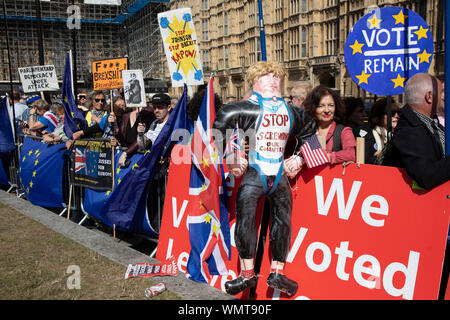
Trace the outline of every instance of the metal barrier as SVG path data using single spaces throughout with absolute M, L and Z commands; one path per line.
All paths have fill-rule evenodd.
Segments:
M 70 218 L 70 212 L 75 211 L 84 215 L 77 224 L 82 225 L 89 218 L 95 220 L 99 220 L 94 216 L 86 211 L 83 205 L 84 199 L 85 187 L 74 185 L 70 191 L 71 173 L 72 168 L 71 157 L 65 158 L 63 173 L 63 196 L 64 202 L 61 204 L 63 209 L 58 215 L 62 216 L 67 213 L 67 218 Z M 138 235 L 141 237 L 157 244 L 159 236 L 161 221 L 164 205 L 164 200 L 168 177 L 166 171 L 148 191 L 153 194 L 146 206 L 150 205 L 157 210 L 147 210 L 152 213 L 152 217 L 148 217 L 148 221 L 150 221 L 155 225 L 151 225 L 158 235 L 157 238 L 143 235 Z M 22 145 L 25 136 L 29 137 L 36 140 L 42 140 L 42 137 L 28 135 L 19 136 L 19 143 L 16 144 L 16 149 L 14 152 L 8 167 L 10 179 L 10 187 L 7 192 L 9 193 L 15 190 L 17 197 L 26 199 L 25 193 L 20 183 L 18 172 L 19 172 L 19 159 Z M 104 141 L 104 139 L 82 139 L 89 141 Z M 121 147 L 116 147 L 115 150 L 123 151 L 127 148 Z M 156 253 L 156 247 L 149 256 L 154 257 Z M 136 151 L 141 154 L 145 154 L 145 150 Z

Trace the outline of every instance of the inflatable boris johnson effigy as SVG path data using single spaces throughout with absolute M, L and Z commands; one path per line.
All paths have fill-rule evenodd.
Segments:
M 356 164 L 330 166 L 322 165 L 299 173 L 303 166 L 296 153 L 291 158 L 284 155 L 287 137 L 295 134 L 301 146 L 316 130 L 306 115 L 298 114 L 280 99 L 279 91 L 282 75 L 273 64 L 257 63 L 268 67 L 251 78 L 254 94 L 249 100 L 227 105 L 218 112 L 214 126 L 222 131 L 236 127 L 245 131 L 253 129 L 253 137 L 264 137 L 248 144 L 248 158 L 244 157 L 242 152 L 232 153 L 233 158 L 226 157 L 229 185 L 229 225 L 233 240 L 230 260 L 220 262 L 227 273 L 218 274 L 211 270 L 211 247 L 201 253 L 199 268 L 209 284 L 244 299 L 249 297 L 250 289 L 256 288 L 256 299 L 436 299 L 438 294 L 449 221 L 447 198 L 448 183 L 430 191 L 414 189 L 412 180 L 403 169 Z M 161 232 L 158 244 L 157 259 L 162 260 L 175 255 L 180 270 L 188 272 L 191 246 L 189 242 L 187 216 L 198 209 L 198 201 L 194 201 L 185 185 L 189 185 L 188 172 L 190 165 L 178 162 L 170 167 Z M 253 270 L 258 228 L 262 213 L 262 201 L 264 196 L 271 200 L 271 228 L 258 277 Z M 179 154 L 186 154 L 185 146 L 177 146 L 172 153 L 172 160 Z M 267 137 L 278 137 L 276 143 Z

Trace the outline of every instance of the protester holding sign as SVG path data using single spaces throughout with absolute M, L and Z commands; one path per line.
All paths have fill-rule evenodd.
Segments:
M 317 134 L 318 138 L 322 137 L 325 142 L 324 148 L 331 164 L 343 163 L 356 160 L 356 143 L 351 127 L 346 127 L 342 124 L 343 118 L 343 107 L 341 99 L 337 93 L 326 86 L 321 85 L 314 88 L 305 100 L 304 107 L 317 124 Z
M 169 117 L 171 108 L 171 102 L 170 97 L 166 94 L 162 93 L 158 93 L 153 96 L 151 101 L 156 119 L 152 121 L 148 127 L 148 131 L 146 131 L 147 125 L 143 122 L 139 123 L 137 129 L 137 139 L 136 144 L 132 144 L 121 156 L 118 163 L 122 166 L 125 166 L 125 163 L 128 156 L 135 153 L 138 148 L 143 150 L 149 147 L 154 143 L 156 139 L 163 127 L 166 123 Z
M 450 180 L 450 156 L 445 156 L 445 136 L 444 129 L 439 123 L 436 117 L 438 104 L 440 103 L 442 86 L 441 82 L 435 77 L 424 73 L 419 73 L 410 78 L 405 86 L 405 92 L 406 104 L 402 109 L 402 114 L 394 131 L 391 148 L 387 152 L 384 159 L 383 164 L 393 166 L 404 167 L 408 173 L 417 183 L 421 187 L 428 190 Z
M 137 150 L 137 139 L 138 133 L 137 129 L 139 123 L 144 123 L 146 130 L 147 130 L 152 122 L 155 118 L 153 112 L 146 109 L 138 108 L 127 108 L 121 117 L 120 125 L 118 127 L 117 138 L 120 145 L 129 148 L 125 151 L 129 155 L 133 153 Z M 133 146 L 133 150 L 129 149 Z M 125 103 L 124 99 L 122 103 Z
M 106 107 L 106 97 L 103 91 L 92 91 L 89 97 L 89 110 L 87 114 L 86 115 L 86 119 L 88 123 L 89 126 L 91 126 L 95 124 L 95 123 L 99 123 L 102 118 L 106 113 L 105 109 Z
M 284 275 L 284 268 L 291 240 L 291 220 L 292 198 L 288 177 L 293 177 L 300 171 L 304 162 L 297 156 L 284 160 L 284 155 L 287 139 L 294 134 L 298 140 L 297 150 L 316 131 L 315 124 L 304 109 L 287 105 L 281 95 L 281 86 L 286 72 L 279 64 L 260 61 L 249 67 L 247 75 L 248 82 L 253 88 L 253 94 L 248 100 L 226 104 L 217 114 L 213 127 L 220 130 L 225 137 L 227 129 L 232 131 L 236 125 L 245 132 L 249 130 L 253 132 L 250 137 L 248 160 L 231 152 L 225 159 L 229 170 L 236 177 L 243 176 L 236 199 L 236 218 L 235 241 L 239 254 L 241 271 L 238 278 L 225 282 L 225 288 L 227 292 L 234 295 L 246 289 L 256 287 L 257 279 L 254 269 L 254 258 L 257 241 L 257 226 L 255 222 L 259 199 L 266 195 L 271 203 L 270 247 L 272 254 L 271 270 L 267 282 L 269 286 L 291 295 L 297 291 L 298 284 Z
M 107 111 L 105 110 L 106 104 L 106 97 L 103 91 L 94 91 L 90 93 L 88 101 L 89 109 L 88 113 L 86 115 L 86 120 L 89 127 L 84 130 L 79 130 L 73 134 L 73 140 L 77 140 L 82 136 L 92 138 L 101 138 L 103 134 L 103 130 L 99 125 L 103 117 L 107 116 Z

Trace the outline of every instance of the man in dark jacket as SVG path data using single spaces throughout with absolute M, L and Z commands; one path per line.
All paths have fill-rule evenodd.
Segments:
M 436 115 L 437 106 L 440 100 L 442 88 L 442 84 L 437 78 L 424 73 L 419 73 L 410 78 L 405 86 L 406 105 L 402 109 L 402 114 L 395 129 L 390 150 L 386 154 L 382 165 L 394 166 L 405 168 L 407 172 L 417 183 L 421 187 L 428 190 L 450 180 L 450 157 L 445 155 L 445 133 L 444 129 L 437 120 Z

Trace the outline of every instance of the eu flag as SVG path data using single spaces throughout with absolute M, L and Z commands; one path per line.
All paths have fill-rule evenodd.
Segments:
M 185 84 L 183 94 L 168 119 L 151 148 L 151 150 L 145 154 L 141 160 L 135 164 L 130 172 L 125 176 L 120 184 L 115 187 L 116 189 L 108 200 L 103 208 L 103 215 L 110 221 L 117 226 L 129 231 L 137 221 L 145 212 L 148 189 L 148 183 L 161 169 L 168 158 L 172 145 L 177 142 L 172 140 L 172 133 L 177 129 L 189 130 L 191 124 L 187 114 L 186 103 L 187 105 L 187 87 Z
M 0 100 L 0 152 L 7 152 L 12 150 L 15 148 L 14 141 L 14 137 L 9 114 L 8 110 L 7 97 Z
M 192 159 L 189 192 L 200 205 L 194 207 L 199 209 L 190 212 L 187 220 L 191 250 L 187 264 L 187 271 L 191 280 L 208 283 L 209 274 L 222 275 L 227 274 L 225 260 L 231 256 L 230 232 L 228 213 L 226 192 L 224 188 L 225 182 L 222 160 L 215 145 L 212 133 L 212 126 L 215 116 L 213 79 L 211 76 L 194 129 L 194 133 L 191 143 L 191 155 Z
M 73 93 L 72 84 L 72 78 L 71 57 L 70 53 L 66 53 L 66 58 L 63 77 L 62 88 L 62 101 L 64 108 L 65 113 L 64 124 L 64 131 L 66 135 L 71 140 L 74 132 L 85 129 L 87 126 L 86 120 L 81 112 L 77 107 Z
M 40 141 L 35 141 L 29 137 L 25 137 L 21 151 L 19 161 L 19 179 L 28 200 L 34 205 L 46 207 L 62 207 L 64 202 L 63 197 L 63 179 L 64 155 L 66 151 L 65 144 L 58 144 L 56 145 L 46 144 Z
M 84 211 L 90 215 L 98 219 L 107 225 L 113 228 L 113 224 L 105 214 L 105 213 L 102 209 L 105 204 L 108 200 L 117 190 L 117 186 L 121 184 L 125 176 L 131 171 L 137 168 L 136 163 L 145 155 L 141 154 L 135 154 L 131 157 L 129 166 L 125 168 L 121 167 L 118 163 L 122 151 L 116 151 L 115 156 L 115 178 L 113 190 L 96 190 L 85 187 L 83 207 Z M 146 216 L 145 208 L 136 210 L 141 214 L 134 217 L 133 222 L 126 231 L 138 234 L 154 236 L 158 234 L 150 224 Z M 124 230 L 120 226 L 116 226 L 118 230 Z
M 9 180 L 4 169 L 1 159 L 0 160 L 0 184 L 7 185 L 9 185 Z

